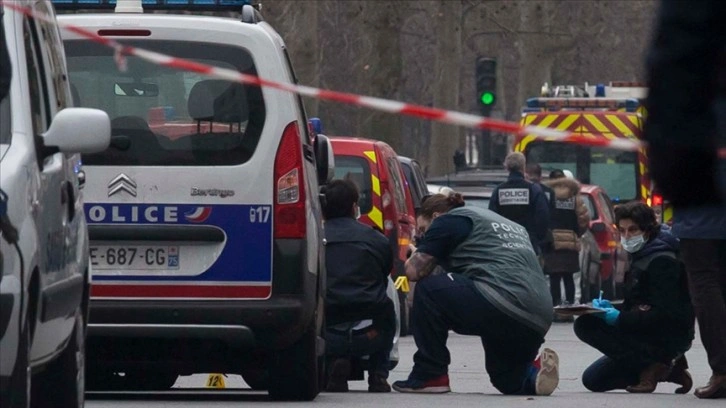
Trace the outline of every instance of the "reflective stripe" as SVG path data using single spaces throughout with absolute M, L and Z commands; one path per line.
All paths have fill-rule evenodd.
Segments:
M 374 163 L 378 162 L 377 161 L 377 158 L 375 152 L 373 151 L 365 151 L 363 152 L 366 157 Z
M 375 205 L 371 210 L 367 215 L 370 220 L 373 221 L 376 226 L 380 228 L 380 230 L 383 230 L 383 214 Z
M 374 193 L 378 196 L 382 195 L 381 194 L 380 186 L 380 182 L 379 178 L 375 175 L 372 174 L 371 177 L 372 189 Z

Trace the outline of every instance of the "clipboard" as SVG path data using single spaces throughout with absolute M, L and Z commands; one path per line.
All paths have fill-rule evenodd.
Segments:
M 605 310 L 598 308 L 593 307 L 590 305 L 582 304 L 580 305 L 556 306 L 552 308 L 556 314 L 566 316 L 578 316 L 588 314 L 598 314 L 605 313 Z

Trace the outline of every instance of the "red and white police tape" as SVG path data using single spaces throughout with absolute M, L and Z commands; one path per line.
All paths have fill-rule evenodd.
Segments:
M 179 70 L 193 72 L 206 76 L 245 84 L 271 88 L 319 99 L 349 104 L 395 114 L 410 116 L 478 129 L 484 129 L 513 134 L 524 134 L 533 135 L 539 139 L 594 146 L 607 147 L 622 150 L 633 151 L 643 147 L 643 143 L 635 140 L 627 139 L 617 139 L 593 138 L 554 129 L 536 126 L 522 126 L 518 123 L 495 119 L 454 111 L 439 109 L 380 98 L 322 89 L 289 83 L 273 81 L 232 70 L 216 67 L 139 48 L 125 45 L 82 28 L 68 24 L 58 23 L 60 27 L 115 50 L 115 59 L 120 70 L 125 70 L 125 56 L 135 56 L 155 64 Z M 43 21 L 56 23 L 51 17 L 34 11 L 28 7 L 20 6 L 6 0 L 0 0 L 6 7 Z M 721 148 L 718 153 L 720 158 L 726 158 L 726 148 Z

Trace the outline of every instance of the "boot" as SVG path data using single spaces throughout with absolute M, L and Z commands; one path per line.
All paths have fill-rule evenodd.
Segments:
M 351 363 L 349 359 L 341 358 L 336 358 L 330 366 L 330 373 L 326 390 L 328 392 L 348 392 L 349 389 L 347 381 L 350 375 L 351 367 Z
M 688 365 L 685 355 L 682 355 L 675 359 L 672 368 L 665 381 L 681 385 L 680 387 L 675 390 L 675 393 L 680 394 L 687 394 L 693 386 L 693 381 L 689 372 L 687 371 Z
M 726 374 L 717 375 L 713 374 L 710 379 L 707 385 L 697 388 L 694 393 L 697 397 L 703 399 L 707 399 L 726 398 Z
M 391 392 L 391 388 L 386 379 L 383 375 L 372 373 L 374 374 L 369 374 L 368 381 L 368 391 L 372 393 L 382 393 Z
M 647 367 L 641 372 L 639 384 L 626 387 L 626 390 L 631 393 L 651 393 L 655 390 L 657 383 L 665 378 L 669 371 L 669 366 L 663 363 L 653 363 Z

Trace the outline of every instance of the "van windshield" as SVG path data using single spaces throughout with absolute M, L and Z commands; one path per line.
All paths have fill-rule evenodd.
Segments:
M 257 147 L 265 120 L 266 111 L 260 88 L 205 77 L 195 73 L 176 70 L 149 63 L 136 57 L 125 57 L 125 71 L 119 71 L 112 49 L 88 41 L 72 40 L 64 42 L 72 90 L 76 106 L 97 108 L 106 111 L 111 119 L 112 139 L 110 147 L 104 152 L 83 156 L 85 165 L 201 166 L 238 165 L 249 161 Z M 250 74 L 257 75 L 251 55 L 244 49 L 231 46 L 189 42 L 148 40 L 127 43 L 132 45 L 206 64 Z
M 335 155 L 335 179 L 345 179 L 353 181 L 357 186 L 359 190 L 359 200 L 358 204 L 362 214 L 366 214 L 372 210 L 372 184 L 370 171 L 368 163 L 364 158 L 355 156 L 339 155 Z

